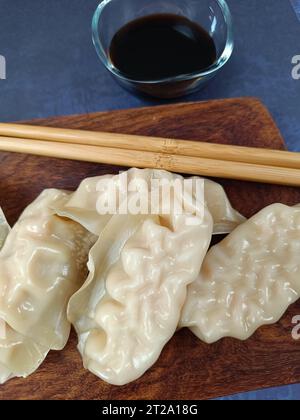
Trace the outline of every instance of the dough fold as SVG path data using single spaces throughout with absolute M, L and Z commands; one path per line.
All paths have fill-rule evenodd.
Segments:
M 180 326 L 190 328 L 194 334 L 207 343 L 212 343 L 224 337 L 232 337 L 242 340 L 249 338 L 257 329 L 263 325 L 276 323 L 292 303 L 300 298 L 300 207 L 289 207 L 282 204 L 274 204 L 264 209 L 246 222 L 238 227 L 225 239 L 217 245 L 211 248 L 204 260 L 200 274 L 196 280 L 189 286 L 187 299 L 182 312 Z
M 57 216 L 51 208 L 58 202 L 68 201 L 69 193 L 56 190 L 45 190 L 31 205 L 27 207 L 16 224 L 8 234 L 0 254 L 0 367 L 0 377 L 1 383 L 14 376 L 25 377 L 34 372 L 44 359 L 50 350 L 59 350 L 64 347 L 68 339 L 71 327 L 66 315 L 66 309 L 70 296 L 81 287 L 87 275 L 86 264 L 89 250 L 95 241 L 95 237 L 77 223 Z

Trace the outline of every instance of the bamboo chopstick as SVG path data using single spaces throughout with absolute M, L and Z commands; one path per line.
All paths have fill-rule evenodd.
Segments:
M 0 136 L 41 140 L 55 142 L 124 149 L 131 150 L 189 156 L 208 159 L 248 163 L 269 166 L 293 168 L 300 169 L 300 154 L 291 152 L 238 146 L 205 143 L 196 141 L 180 140 L 109 133 L 55 128 L 15 124 L 0 123 Z
M 0 137 L 0 150 L 4 151 L 30 154 L 75 160 L 132 167 L 164 169 L 175 172 L 198 175 L 222 178 L 238 179 L 242 180 L 294 186 L 300 186 L 300 170 L 291 168 L 277 167 L 221 160 L 210 159 L 188 156 L 126 149 L 84 145 L 78 144 L 69 144 L 58 142 L 55 145 L 48 141 L 4 137 Z

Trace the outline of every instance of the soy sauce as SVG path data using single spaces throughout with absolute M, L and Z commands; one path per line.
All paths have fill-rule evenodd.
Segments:
M 111 61 L 116 68 L 127 77 L 132 79 L 145 81 L 156 80 L 203 71 L 213 64 L 217 58 L 217 53 L 214 41 L 207 31 L 196 23 L 183 16 L 168 14 L 154 14 L 133 21 L 124 26 L 114 35 L 109 49 L 109 53 Z

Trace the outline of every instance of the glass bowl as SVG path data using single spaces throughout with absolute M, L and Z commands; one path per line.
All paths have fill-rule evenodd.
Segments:
M 161 98 L 175 98 L 195 92 L 204 86 L 212 79 L 231 57 L 234 45 L 231 13 L 227 4 L 224 0 L 171 0 L 167 1 L 159 0 L 103 0 L 96 9 L 92 22 L 92 35 L 95 48 L 100 59 L 107 69 L 123 87 L 134 93 L 141 93 Z M 189 74 L 183 74 L 173 77 L 157 80 L 134 80 L 121 73 L 112 63 L 109 56 L 109 49 L 112 39 L 118 30 L 131 21 L 149 15 L 162 13 L 173 14 L 184 16 L 202 26 L 211 36 L 215 43 L 217 51 L 217 59 L 214 64 L 203 71 Z

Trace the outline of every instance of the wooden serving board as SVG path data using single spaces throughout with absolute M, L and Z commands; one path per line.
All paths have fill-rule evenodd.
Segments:
M 178 332 L 165 348 L 158 362 L 138 381 L 122 387 L 110 386 L 83 369 L 81 359 L 76 349 L 77 338 L 73 332 L 65 351 L 51 352 L 39 370 L 26 380 L 15 379 L 0 387 L 0 399 L 207 399 L 267 387 L 300 382 L 300 343 L 292 339 L 292 317 L 300 312 L 300 302 L 292 306 L 281 321 L 275 325 L 261 328 L 253 337 L 245 342 L 229 339 L 225 339 L 213 345 L 202 344 L 188 329 Z M 36 124 L 63 127 L 177 138 L 219 143 L 279 149 L 284 149 L 284 142 L 269 113 L 258 100 L 251 98 L 185 104 L 66 117 L 61 117 L 35 121 Z M 74 190 L 83 178 L 108 173 L 116 173 L 120 168 L 109 166 L 5 153 L 0 153 L 1 172 L 0 181 L 1 204 L 11 224 L 15 222 L 23 209 L 44 189 L 50 187 Z M 272 202 L 280 202 L 292 205 L 300 202 L 300 189 L 232 181 L 221 181 L 235 207 L 248 217 Z

